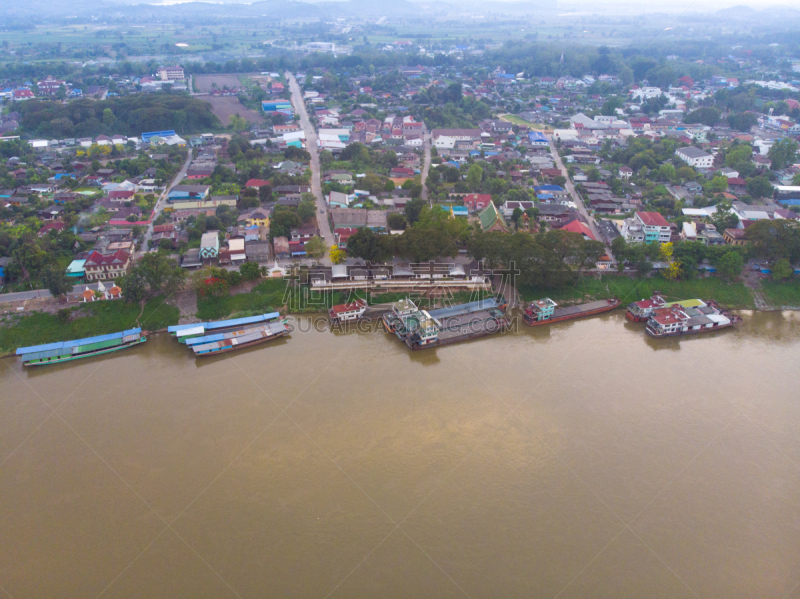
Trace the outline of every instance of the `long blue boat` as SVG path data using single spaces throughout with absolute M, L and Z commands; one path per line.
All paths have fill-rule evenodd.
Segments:
M 207 336 L 210 332 L 219 333 L 236 329 L 240 329 L 249 325 L 254 326 L 279 320 L 281 313 L 275 312 L 256 316 L 210 322 L 168 326 L 168 332 L 179 340 L 180 343 L 187 343 L 188 339 Z
M 53 364 L 117 351 L 146 341 L 146 336 L 142 335 L 140 327 L 120 332 L 87 338 L 26 347 L 18 348 L 15 354 L 22 357 L 23 366 L 37 366 Z

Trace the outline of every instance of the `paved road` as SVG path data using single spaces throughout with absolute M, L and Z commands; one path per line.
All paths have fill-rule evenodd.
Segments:
M 311 156 L 312 183 L 311 189 L 316 199 L 318 210 L 317 219 L 322 237 L 325 241 L 327 247 L 334 245 L 335 241 L 330 227 L 327 213 L 328 209 L 321 192 L 321 174 L 319 156 L 319 150 L 316 132 L 308 116 L 300 87 L 292 73 L 286 72 L 286 77 L 289 82 L 292 104 L 295 111 L 299 116 L 301 126 L 305 134 L 307 150 Z M 327 254 L 321 262 L 330 263 Z M 325 214 L 318 212 L 324 210 Z
M 587 219 L 589 227 L 596 240 L 603 242 L 605 244 L 604 238 L 599 231 L 594 218 L 588 211 L 585 206 L 580 195 L 576 190 L 569 176 L 569 174 L 551 138 L 550 141 L 550 149 L 556 165 L 561 171 L 566 180 L 565 187 L 570 194 L 579 212 Z M 609 256 L 612 257 L 610 245 L 606 245 L 606 250 Z
M 41 298 L 48 298 L 53 297 L 48 289 L 40 289 L 30 291 L 0 294 L 0 303 L 19 301 L 23 301 Z M 72 292 L 77 293 L 84 291 L 88 287 L 96 291 L 99 283 L 85 283 L 74 286 Z M 105 282 L 106 286 L 110 284 L 109 282 Z
M 181 169 L 177 174 L 169 186 L 163 190 L 155 206 L 153 215 L 145 233 L 141 248 L 141 254 L 147 252 L 150 240 L 152 238 L 154 222 L 164 208 L 168 194 L 171 189 L 182 181 L 192 160 L 193 153 L 190 147 L 189 149 L 187 159 Z
M 432 200 L 429 199 L 427 186 L 426 183 L 431 163 L 431 145 L 432 141 L 431 136 L 426 127 L 423 123 L 423 144 L 424 150 L 423 163 L 423 167 L 421 172 L 421 176 L 423 188 L 421 196 L 423 200 L 429 201 L 431 208 L 433 207 Z

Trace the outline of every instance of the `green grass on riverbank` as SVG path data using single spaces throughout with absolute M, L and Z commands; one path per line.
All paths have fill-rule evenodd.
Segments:
M 581 276 L 573 285 L 552 289 L 520 286 L 519 290 L 523 300 L 527 302 L 547 296 L 560 303 L 574 303 L 582 300 L 605 299 L 613 297 L 620 299 L 623 305 L 649 297 L 658 290 L 665 298 L 673 300 L 697 298 L 704 299 L 713 299 L 725 306 L 733 308 L 750 309 L 755 307 L 751 291 L 742 283 L 727 283 L 717 277 L 701 278 L 688 281 L 669 281 L 659 278 L 633 278 L 621 275 L 605 275 L 598 277 Z
M 58 314 L 36 312 L 22 316 L 12 315 L 0 322 L 0 352 L 5 353 L 14 352 L 15 348 L 95 336 L 117 332 L 138 326 L 146 330 L 157 330 L 178 323 L 179 311 L 177 307 L 165 304 L 162 297 L 156 297 L 147 302 L 143 311 L 139 305 L 120 301 L 104 301 L 82 304 L 76 307 L 66 308 Z
M 348 296 L 338 292 L 330 294 L 326 293 L 316 295 L 311 292 L 308 286 L 292 287 L 287 294 L 287 281 L 280 279 L 269 279 L 263 281 L 254 287 L 251 292 L 218 297 L 198 298 L 197 305 L 197 318 L 203 321 L 208 321 L 234 317 L 242 317 L 283 310 L 286 305 L 285 313 L 310 313 L 324 311 L 332 305 L 348 302 Z
M 761 285 L 761 290 L 769 304 L 776 308 L 785 307 L 800 307 L 800 280 L 791 280 L 786 282 L 763 281 Z

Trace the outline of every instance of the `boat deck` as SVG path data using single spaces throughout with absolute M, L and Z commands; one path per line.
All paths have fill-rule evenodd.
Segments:
M 610 300 L 601 300 L 584 304 L 560 308 L 556 308 L 553 312 L 552 320 L 560 318 L 578 315 L 607 307 L 611 304 Z

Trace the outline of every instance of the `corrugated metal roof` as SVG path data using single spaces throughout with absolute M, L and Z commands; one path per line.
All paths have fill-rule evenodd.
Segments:
M 211 330 L 265 321 L 275 319 L 280 317 L 280 312 L 275 312 L 257 316 L 211 322 L 186 324 L 182 325 L 168 326 L 168 332 L 172 333 L 176 333 L 187 329 L 203 327 L 204 330 Z
M 37 352 L 61 349 L 65 349 L 88 344 L 95 343 L 112 339 L 118 339 L 128 335 L 136 334 L 141 332 L 141 328 L 137 328 L 115 333 L 87 338 L 28 347 L 17 348 L 16 355 L 23 355 Z

